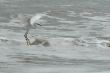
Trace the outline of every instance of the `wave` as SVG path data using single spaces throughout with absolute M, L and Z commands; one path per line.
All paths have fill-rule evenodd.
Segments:
M 101 48 L 109 47 L 110 45 L 110 41 L 106 40 L 103 40 L 95 38 L 62 38 L 64 37 L 58 38 L 52 38 L 38 37 L 32 37 L 34 38 L 30 38 L 30 40 L 31 44 L 29 45 L 33 45 L 36 46 L 34 45 L 38 46 L 38 45 L 50 47 L 53 46 L 51 47 L 55 47 L 60 48 L 58 47 L 62 48 L 66 48 L 64 47 L 68 48 L 72 48 L 73 46 L 80 47 L 78 46 L 83 47 L 101 47 L 99 48 L 103 47 Z M 12 43 L 16 44 L 17 43 L 25 45 L 22 43 L 25 43 L 25 38 L 24 40 L 22 39 L 23 40 L 15 39 L 9 39 L 4 37 L 0 37 L 1 44 L 2 43 L 8 43 L 6 42 L 10 43 L 8 42 Z
M 109 42 L 108 40 L 103 40 L 95 38 L 65 38 L 61 37 L 63 38 L 46 38 L 46 42 L 47 41 L 51 44 L 49 45 L 56 46 L 61 46 L 59 47 L 65 46 L 69 47 L 69 46 L 73 47 L 71 46 L 84 46 L 89 47 L 90 46 L 103 47 L 107 46 Z M 54 15 L 54 11 L 45 11 L 47 12 L 37 13 L 35 15 L 29 14 L 23 14 L 27 17 L 32 17 L 32 23 L 35 22 L 39 22 L 47 24 L 44 22 L 48 21 L 44 18 L 46 17 L 52 19 L 58 19 L 60 23 L 66 23 L 73 24 L 77 22 L 72 21 L 68 21 L 64 19 L 57 16 L 52 15 L 52 12 Z M 21 14 L 16 15 L 18 16 L 12 17 L 12 20 L 11 18 L 10 23 L 4 24 L 0 24 L 1 25 L 5 26 L 4 27 L 4 28 L 10 26 L 14 27 L 15 28 L 14 26 L 19 27 L 25 27 L 23 26 L 22 25 L 18 23 L 13 23 L 18 21 L 18 17 L 23 15 Z M 9 41 L 7 42 L 12 41 L 23 43 L 24 43 L 25 39 L 23 40 L 24 39 L 17 41 L 19 40 L 13 39 L 15 40 L 11 40 L 7 38 L 5 39 L 1 38 L 1 41 L 6 41 L 4 42 Z M 89 13 L 84 13 L 87 14 Z M 44 27 L 46 28 L 45 25 Z M 70 13 L 72 13 L 71 11 Z M 48 27 L 50 27 L 49 25 Z M 74 15 L 74 12 L 73 13 Z M 35 44 L 35 41 L 34 42 Z
M 58 21 L 61 23 L 71 24 L 75 24 L 77 22 L 73 21 L 68 21 L 64 20 L 66 21 Z
M 104 16 L 96 16 L 90 17 L 86 16 L 82 16 L 82 17 L 87 18 L 92 20 L 99 21 L 108 22 L 110 18 L 110 17 Z
M 0 37 L 0 44 L 6 44 L 4 45 L 9 44 L 13 44 L 14 45 L 20 43 L 18 44 L 22 44 L 23 40 L 15 39 L 11 39 L 4 37 Z

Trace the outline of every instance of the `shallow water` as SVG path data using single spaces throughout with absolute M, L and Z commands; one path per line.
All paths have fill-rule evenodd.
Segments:
M 75 73 L 109 73 L 110 71 L 110 47 L 107 47 L 107 43 L 109 43 L 110 37 L 109 31 L 110 29 L 109 21 L 110 19 L 110 9 L 109 11 L 110 5 L 110 1 L 108 0 L 104 0 L 102 1 L 98 0 L 92 1 L 94 0 L 87 0 L 89 1 L 83 0 L 52 0 L 0 0 L 0 73 Z M 25 28 L 24 24 L 15 23 L 16 19 L 11 17 L 21 14 L 25 14 L 34 16 L 35 14 L 42 15 L 41 19 L 37 20 L 42 24 L 42 27 L 39 26 L 35 29 L 31 29 L 29 36 L 30 40 L 32 41 L 39 37 L 46 40 L 50 43 L 50 46 L 36 45 L 26 46 L 26 44 L 25 40 L 23 36 L 25 32 Z

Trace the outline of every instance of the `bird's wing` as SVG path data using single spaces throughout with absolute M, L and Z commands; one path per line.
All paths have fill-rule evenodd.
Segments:
M 33 25 L 36 23 L 38 23 L 40 19 L 45 15 L 43 14 L 39 14 L 41 13 L 37 14 L 30 19 L 30 24 Z

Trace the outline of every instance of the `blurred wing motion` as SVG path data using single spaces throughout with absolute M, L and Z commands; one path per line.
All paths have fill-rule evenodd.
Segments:
M 33 25 L 36 23 L 39 25 L 40 19 L 45 15 L 43 14 L 37 14 L 30 19 L 30 24 Z

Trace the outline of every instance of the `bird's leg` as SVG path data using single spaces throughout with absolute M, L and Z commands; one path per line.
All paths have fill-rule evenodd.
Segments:
M 27 36 L 28 32 L 26 32 L 24 36 L 26 41 L 27 45 L 30 45 L 30 41 Z

